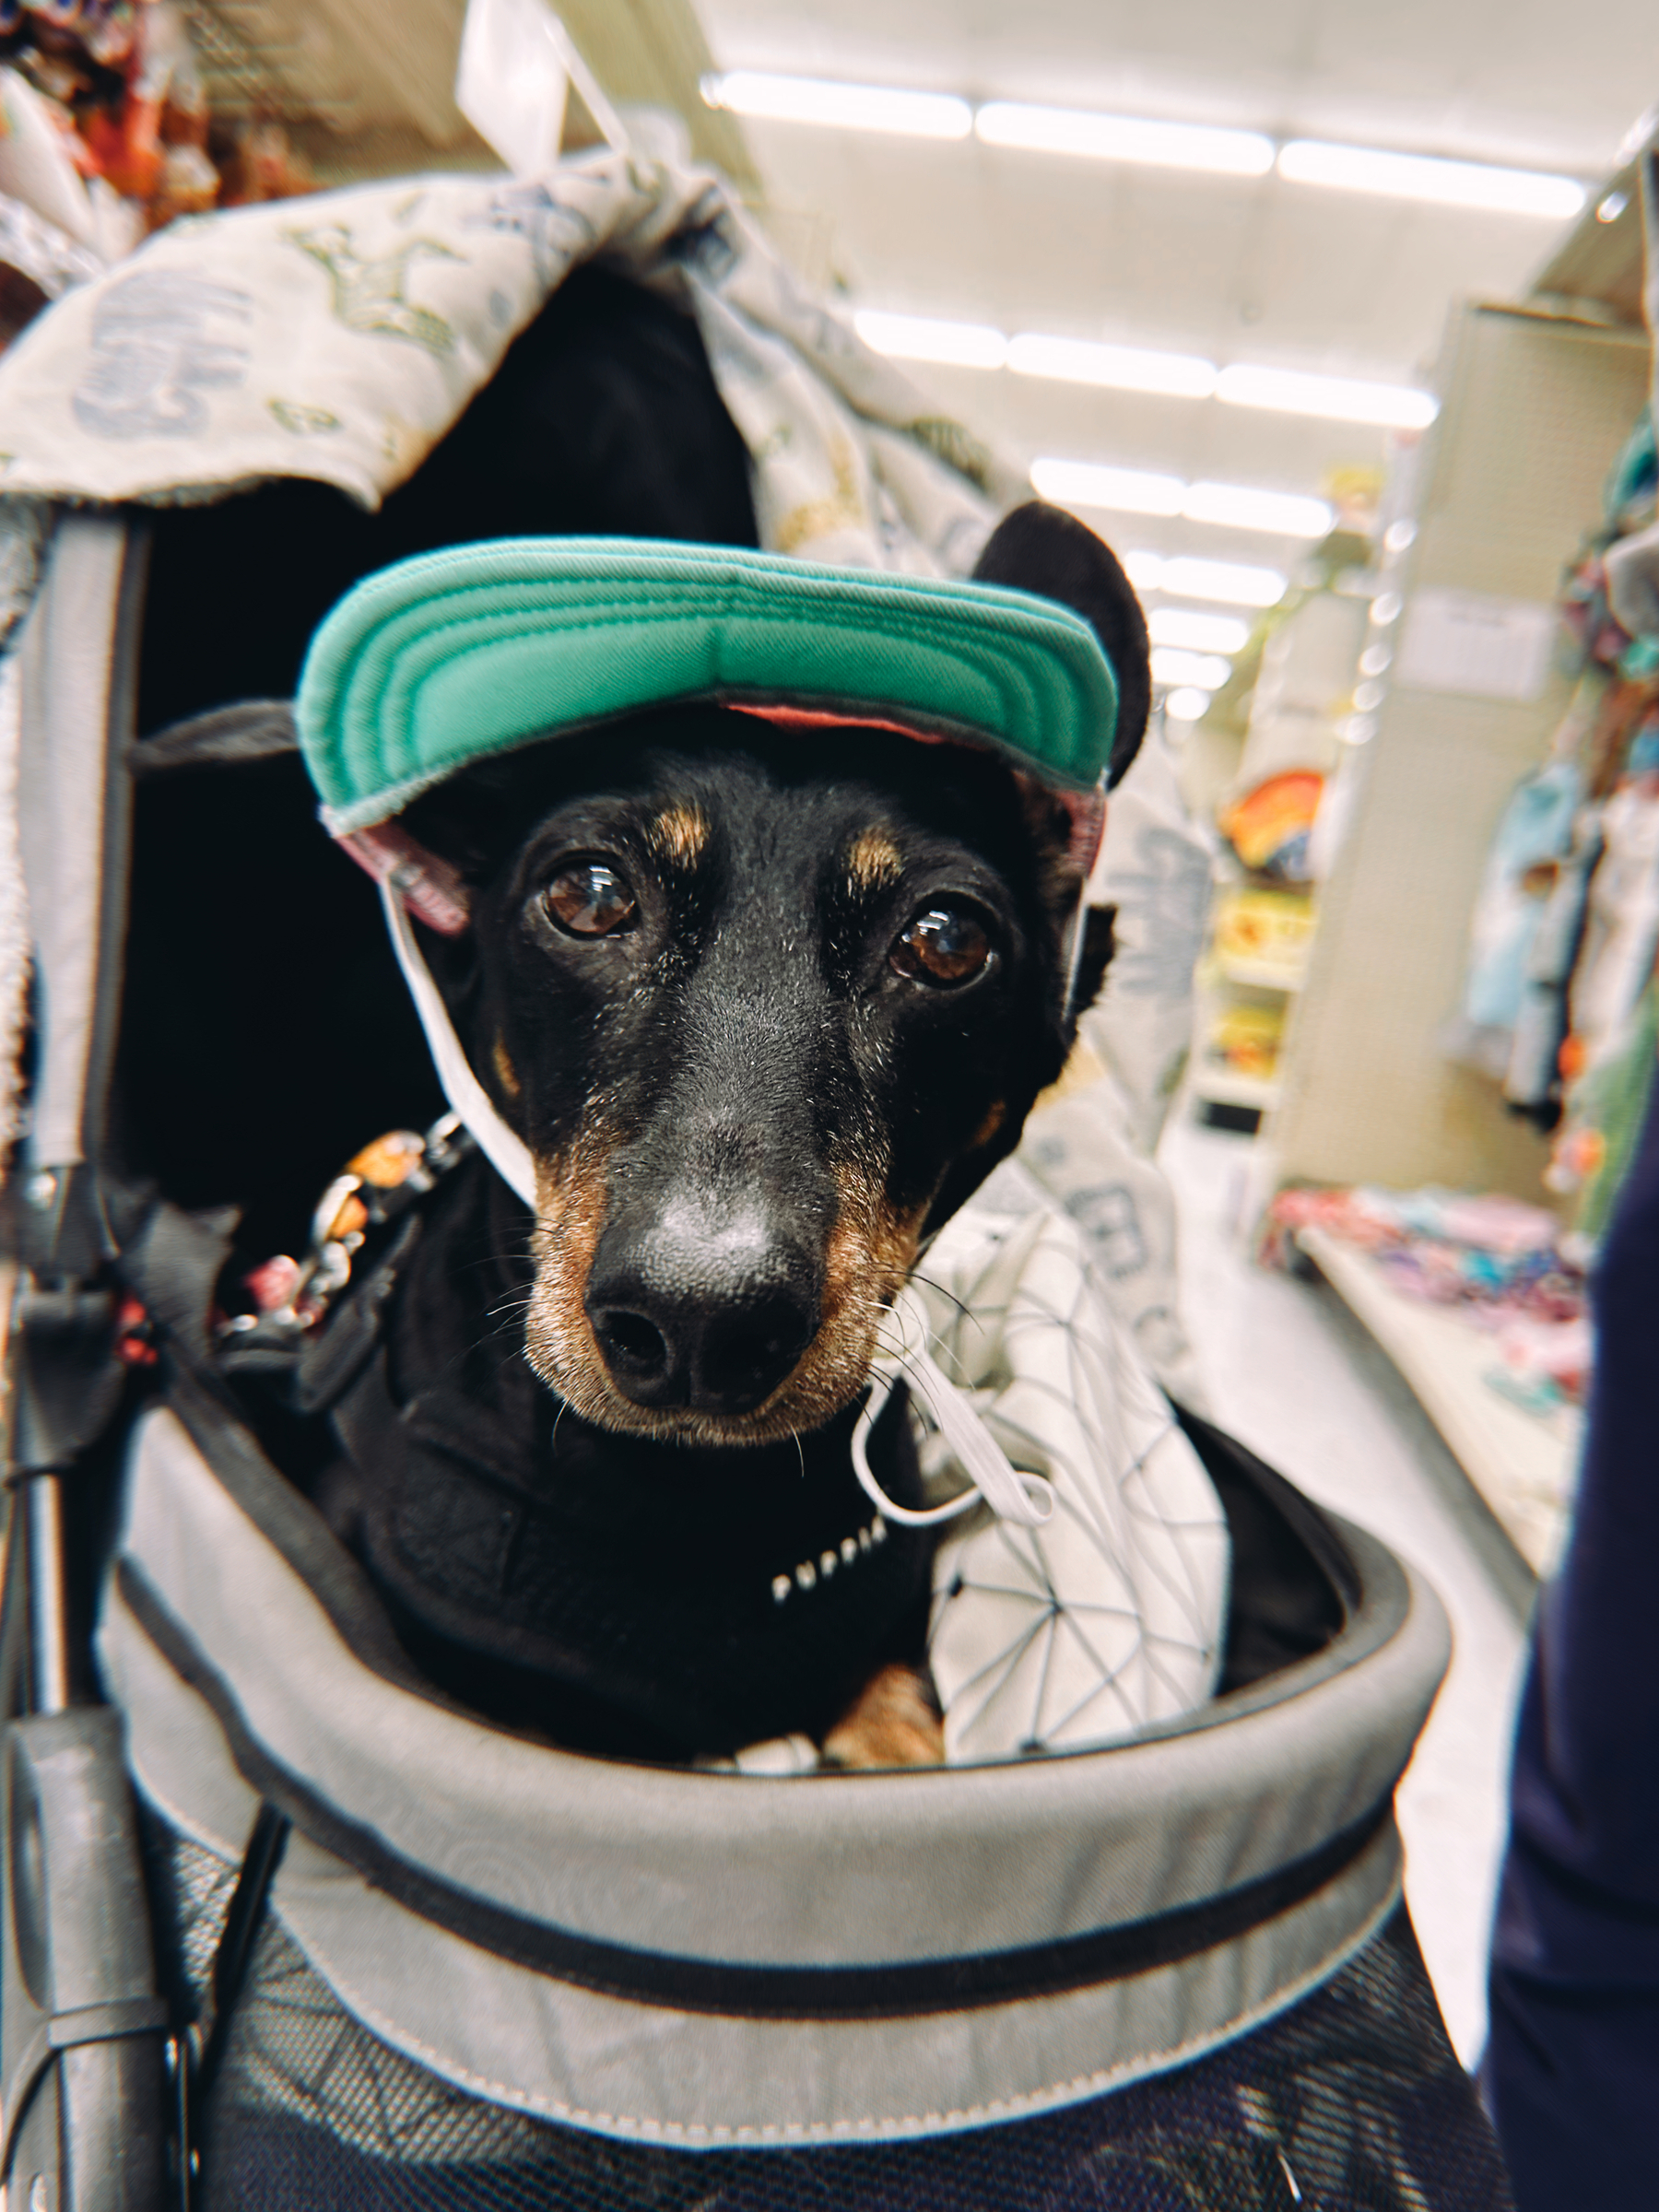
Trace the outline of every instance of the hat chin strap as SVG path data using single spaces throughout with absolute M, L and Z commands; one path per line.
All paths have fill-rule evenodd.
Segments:
M 535 1169 L 529 1149 L 500 1118 L 471 1068 L 418 943 L 403 900 L 388 882 L 381 882 L 381 897 L 394 949 L 426 1036 L 446 1100 L 497 1171 L 524 1202 L 534 1208 L 536 1196 Z

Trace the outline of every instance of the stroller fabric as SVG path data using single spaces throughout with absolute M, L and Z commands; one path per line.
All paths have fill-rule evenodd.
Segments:
M 145 1418 L 135 1435 L 98 1648 L 142 1796 L 171 1829 L 235 1866 L 263 1796 L 295 1820 L 270 1907 L 338 2000 L 382 2038 L 474 2094 L 621 2137 L 699 2145 L 911 2135 L 1057 2106 L 1178 2063 L 1270 2016 L 1322 1980 L 1393 1911 L 1400 1862 L 1387 1800 L 1445 1663 L 1445 1619 L 1431 1596 L 1358 1532 L 1345 1531 L 1325 1571 L 1270 1507 L 1241 1505 L 1237 1463 L 1199 1430 L 1252 1547 L 1264 1531 L 1298 1576 L 1348 1575 L 1345 1624 L 1306 1659 L 1258 1679 L 1244 1599 L 1231 1636 L 1231 1695 L 1110 1747 L 927 1771 L 777 1778 L 589 1760 L 485 1724 L 437 1699 L 406 1658 L 359 1569 L 246 1434 L 206 1399 L 187 1392 Z
M 205 2212 L 538 2212 L 550 2204 L 572 2212 L 814 2212 L 826 2205 L 904 2212 L 1505 2212 L 1510 2198 L 1490 2138 L 1441 2024 L 1407 1920 L 1396 1912 L 1321 1988 L 1290 2010 L 1172 2073 L 1038 2115 L 900 2141 L 691 2149 L 610 2138 L 553 2124 L 462 2090 L 373 2034 L 342 2006 L 279 1924 L 269 1923 L 261 1940 L 206 2136 Z M 153 1832 L 162 1887 L 201 1983 L 232 1883 L 225 1864 L 158 1824 Z
M 1014 1454 L 1038 1463 L 1058 1499 L 1052 1535 L 964 1520 L 933 1624 L 960 1754 L 981 1763 L 870 1777 L 677 1771 L 582 1759 L 479 1724 L 418 1677 L 350 1557 L 218 1394 L 192 1381 L 237 1190 L 194 1205 L 131 1200 L 114 1224 L 132 1282 L 167 1248 L 200 1262 L 190 1295 L 158 1264 L 151 1310 L 177 1359 L 100 1473 L 114 1527 L 97 1639 L 99 1686 L 121 1710 L 153 1860 L 159 1962 L 179 2020 L 211 2028 L 213 1964 L 247 1845 L 272 1807 L 292 1825 L 200 2133 L 203 2202 L 274 2212 L 375 2206 L 938 2205 L 1497 2209 L 1504 2188 L 1402 1919 L 1391 1794 L 1444 1666 L 1444 1623 L 1430 1595 L 1357 1531 L 1335 1531 L 1199 1421 L 1176 1430 L 1109 1323 L 1077 1231 L 1043 1214 L 962 1217 L 960 1261 L 990 1342 L 922 1300 L 913 1312 Z M 426 179 L 181 225 L 61 302 L 0 365 L 8 603 L 23 644 L 0 668 L 0 793 L 18 755 L 45 1043 L 34 1166 L 103 1159 L 101 1017 L 121 971 L 94 957 L 121 905 L 142 573 L 116 500 L 190 503 L 282 475 L 335 486 L 371 508 L 442 438 L 574 262 L 598 254 L 692 307 L 724 400 L 754 460 L 755 512 L 768 549 L 846 566 L 960 573 L 1016 485 L 799 291 L 714 182 L 605 155 L 535 182 Z M 1141 1590 L 1133 1629 L 1077 1637 L 1076 1575 L 1105 1524 Z M 233 818 L 240 739 L 218 724 L 159 739 L 153 759 L 215 761 Z M 284 760 L 279 701 L 244 747 L 260 776 Z M 1013 1610 L 995 1633 L 968 1627 L 973 1590 Z M 52 741 L 78 737 L 79 781 L 54 780 Z M 261 991 L 252 928 L 238 941 L 242 989 Z

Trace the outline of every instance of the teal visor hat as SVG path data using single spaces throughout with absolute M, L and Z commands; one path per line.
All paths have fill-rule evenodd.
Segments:
M 746 549 L 629 539 L 547 537 L 490 541 L 418 556 L 369 576 L 336 606 L 312 640 L 296 706 L 301 747 L 329 828 L 339 837 L 387 821 L 418 794 L 470 763 L 549 735 L 585 731 L 652 707 L 700 701 L 894 724 L 917 735 L 987 746 L 1062 793 L 1097 790 L 1112 757 L 1119 687 L 1097 636 L 1082 617 L 1051 600 L 1001 586 L 820 566 Z

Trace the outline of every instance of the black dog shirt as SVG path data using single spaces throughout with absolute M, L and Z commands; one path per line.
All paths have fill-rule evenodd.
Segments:
M 488 1318 L 503 1292 L 486 1253 L 471 1249 L 483 1221 L 464 1197 L 465 1171 L 442 1194 L 423 1237 L 446 1246 L 447 1312 L 394 1312 L 389 1343 L 337 1406 L 334 1424 L 353 1467 L 353 1539 L 410 1653 L 439 1687 L 499 1720 L 542 1732 L 570 1747 L 645 1757 L 717 1756 L 782 1733 L 828 1729 L 883 1658 L 919 1658 L 924 1647 L 933 1535 L 886 1521 L 858 1485 L 849 1453 L 856 1403 L 819 1431 L 738 1453 L 694 1449 L 602 1431 L 562 1406 L 528 1368 L 520 1334 Z M 887 1495 L 902 1506 L 921 1503 L 919 1471 L 901 1389 L 874 1428 L 869 1462 Z

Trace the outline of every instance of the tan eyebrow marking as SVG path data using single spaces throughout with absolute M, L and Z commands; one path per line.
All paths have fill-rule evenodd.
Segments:
M 989 1143 L 1003 1126 L 1006 1117 L 1006 1100 L 999 1100 L 993 1103 L 980 1127 L 971 1140 L 969 1149 L 975 1150 Z
M 710 837 L 709 820 L 699 805 L 677 804 L 667 808 L 652 822 L 647 841 L 665 858 L 681 866 L 690 866 L 699 859 Z
M 863 892 L 876 891 L 895 881 L 902 872 L 903 863 L 899 848 L 888 831 L 877 826 L 862 830 L 851 846 L 846 856 L 847 874 L 854 889 Z
M 517 1098 L 521 1092 L 521 1084 L 507 1050 L 503 1037 L 499 1032 L 492 1046 L 492 1060 L 495 1070 L 503 1087 L 512 1097 Z

